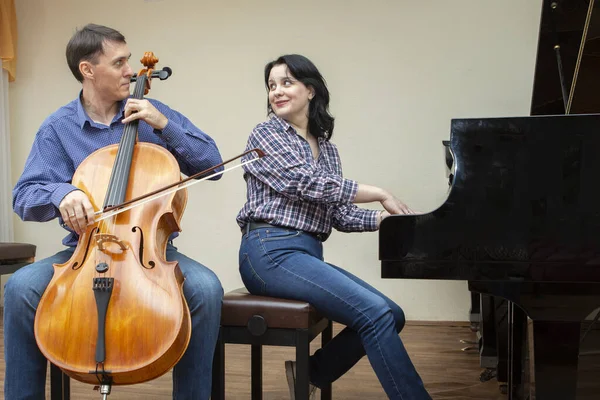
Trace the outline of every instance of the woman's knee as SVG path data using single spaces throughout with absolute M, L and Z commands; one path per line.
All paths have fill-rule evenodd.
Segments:
M 393 314 L 385 299 L 377 295 L 372 295 L 363 300 L 364 306 L 357 316 L 356 326 L 359 330 L 364 329 L 368 329 L 379 326 L 379 327 L 389 325 L 393 320 Z
M 403 311 L 399 306 L 392 302 L 387 301 L 385 298 L 378 296 L 374 296 L 369 300 L 370 304 L 367 310 L 371 310 L 366 314 L 366 318 L 364 322 L 366 325 L 371 324 L 391 327 L 394 326 L 396 331 L 400 332 L 403 328 L 405 324 L 405 315 Z
M 398 305 L 394 304 L 394 305 L 390 307 L 394 317 L 397 332 L 401 332 L 405 325 L 406 321 L 404 312 Z

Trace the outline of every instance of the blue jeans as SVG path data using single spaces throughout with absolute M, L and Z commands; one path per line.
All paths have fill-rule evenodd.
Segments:
M 257 229 L 243 234 L 239 255 L 240 271 L 243 282 L 251 293 L 298 300 L 309 302 L 323 315 L 347 327 L 310 358 L 310 381 L 319 388 L 339 378 L 353 366 L 366 354 L 389 399 L 430 399 L 421 379 L 411 361 L 398 334 L 405 324 L 404 314 L 400 307 L 373 287 L 346 271 L 323 261 L 323 244 L 314 237 L 301 231 L 270 227 Z
M 53 263 L 64 263 L 72 256 L 74 248 L 70 248 L 52 256 L 29 265 L 20 269 L 10 277 L 5 286 L 4 305 L 4 345 L 6 368 L 4 387 L 5 400 L 25 399 L 32 400 L 44 399 L 47 361 L 38 348 L 33 332 L 35 312 L 40 299 L 53 275 Z M 223 291 L 219 280 L 211 270 L 178 252 L 174 246 L 168 244 L 166 257 L 168 261 L 178 261 L 181 270 L 186 279 L 183 287 L 186 300 L 191 314 L 192 330 L 190 343 L 183 356 L 173 369 L 173 398 L 179 400 L 208 400 L 211 392 L 212 370 L 212 361 L 219 330 Z

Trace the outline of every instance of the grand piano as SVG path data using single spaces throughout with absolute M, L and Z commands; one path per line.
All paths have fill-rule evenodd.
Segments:
M 390 216 L 382 221 L 379 233 L 379 254 L 382 278 L 407 279 L 466 280 L 470 291 L 508 300 L 511 313 L 525 313 L 532 321 L 536 400 L 576 399 L 578 361 L 582 323 L 600 304 L 600 113 L 600 45 L 600 3 L 591 9 L 589 0 L 544 0 L 542 6 L 531 115 L 518 117 L 455 119 L 451 121 L 448 151 L 451 168 L 450 188 L 447 199 L 439 208 L 427 214 Z M 512 361 L 521 338 L 510 337 L 509 357 Z M 514 394 L 509 384 L 509 399 Z M 509 378 L 520 372 L 510 371 Z

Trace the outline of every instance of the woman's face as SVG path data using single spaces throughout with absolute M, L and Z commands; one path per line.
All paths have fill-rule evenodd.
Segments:
M 268 94 L 269 102 L 275 114 L 281 118 L 297 126 L 306 126 L 308 119 L 309 102 L 313 98 L 314 94 L 313 90 L 294 78 L 289 71 L 286 64 L 274 65 L 270 72 L 268 82 Z

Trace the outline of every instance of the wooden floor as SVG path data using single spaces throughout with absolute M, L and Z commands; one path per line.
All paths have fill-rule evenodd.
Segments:
M 466 323 L 445 323 L 441 324 L 413 323 L 409 322 L 401 335 L 411 357 L 433 399 L 495 400 L 506 399 L 499 391 L 496 379 L 483 383 L 478 380 L 482 370 L 479 366 L 479 359 L 476 351 L 460 351 L 466 344 L 460 343 L 460 339 L 475 340 L 475 334 L 471 332 Z M 387 399 L 366 358 L 333 384 L 333 398 L 346 400 Z M 250 399 L 250 351 L 248 346 L 236 345 L 226 345 L 226 398 L 234 400 Z M 268 347 L 264 349 L 264 400 L 290 399 L 284 373 L 284 361 L 294 357 L 294 348 Z M 170 372 L 153 382 L 131 386 L 113 387 L 109 400 L 125 399 L 136 400 L 171 399 L 171 376 Z M 580 372 L 589 379 L 580 384 L 583 396 L 577 397 L 583 399 L 598 399 L 600 391 L 597 376 L 600 369 L 600 356 L 587 356 L 582 358 L 582 367 Z M 91 387 L 71 380 L 72 400 L 102 399 L 97 391 L 93 391 Z M 593 334 L 593 340 L 585 339 L 589 343 L 600 343 L 600 334 Z M 2 358 L 0 370 L 3 388 L 4 362 Z M 320 338 L 316 338 L 312 345 L 313 349 L 317 349 Z M 340 325 L 334 325 L 334 335 L 340 329 Z M 49 400 L 49 385 L 47 391 Z

